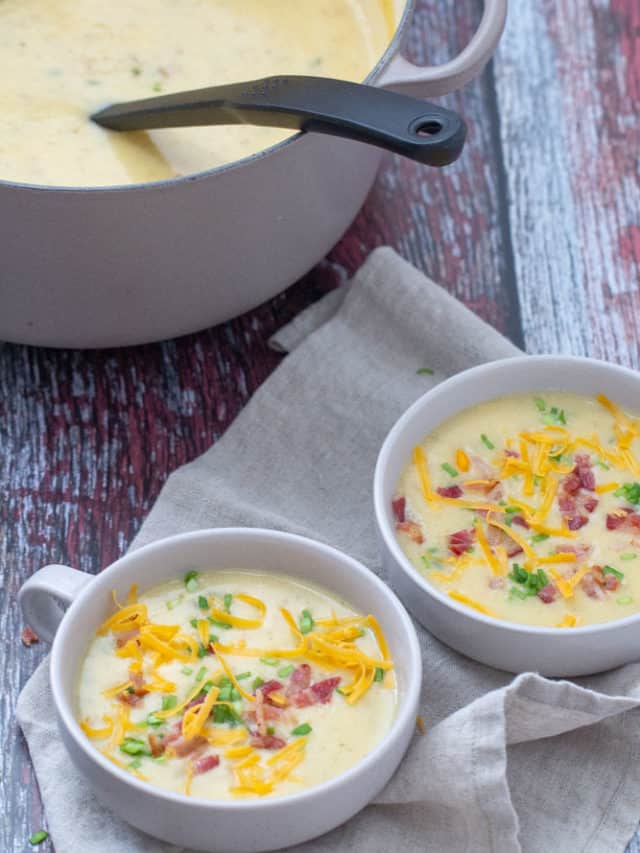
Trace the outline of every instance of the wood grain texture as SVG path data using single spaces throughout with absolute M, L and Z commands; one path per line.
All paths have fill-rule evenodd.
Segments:
M 640 4 L 631 0 L 560 0 L 539 0 L 515 5 L 494 63 L 501 122 L 501 134 L 509 194 L 509 218 L 526 346 L 531 352 L 563 352 L 596 356 L 637 367 L 640 361 L 640 183 L 638 153 L 640 140 L 638 113 L 640 90 Z
M 349 232 L 323 263 L 285 293 L 250 314 L 212 330 L 163 344 L 105 352 L 60 352 L 0 344 L 0 633 L 0 667 L 4 675 L 0 719 L 0 852 L 25 852 L 29 833 L 46 825 L 27 753 L 13 719 L 17 693 L 47 650 L 41 643 L 26 650 L 21 644 L 16 594 L 21 582 L 44 563 L 60 560 L 94 573 L 124 552 L 171 470 L 208 449 L 281 359 L 266 346 L 269 335 L 309 303 L 350 277 L 373 247 L 388 243 L 519 344 L 523 333 L 530 351 L 567 350 L 607 356 L 626 363 L 637 363 L 639 235 L 637 173 L 640 79 L 638 0 L 559 0 L 513 0 L 508 30 L 494 70 L 442 102 L 464 113 L 471 129 L 467 149 L 459 162 L 442 173 L 388 156 L 368 200 Z M 406 54 L 418 63 L 441 61 L 465 44 L 479 18 L 482 0 L 420 0 Z

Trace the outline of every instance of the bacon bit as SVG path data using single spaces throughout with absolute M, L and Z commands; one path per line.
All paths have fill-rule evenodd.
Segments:
M 133 707 L 139 705 L 142 701 L 142 696 L 136 695 L 136 693 L 125 690 L 117 695 L 117 700 L 123 703 Z
M 493 576 L 489 578 L 488 584 L 491 589 L 502 589 L 505 585 L 505 581 L 503 577 L 497 576 Z
M 197 705 L 202 704 L 205 700 L 205 695 L 206 694 L 202 693 L 195 697 L 186 705 L 184 709 L 185 711 Z
M 481 457 L 476 455 L 468 455 L 471 463 L 471 471 L 472 475 L 479 478 L 495 480 L 495 471 L 493 467 Z
M 310 685 L 311 681 L 311 668 L 309 664 L 301 664 L 291 674 L 289 682 L 289 688 L 304 689 Z
M 516 514 L 511 516 L 511 523 L 518 525 L 526 529 L 530 529 L 530 525 L 523 516 L 519 514 Z
M 406 500 L 404 496 L 399 496 L 392 499 L 392 510 L 395 518 L 397 522 L 404 522 L 405 520 Z
M 158 757 L 164 753 L 166 747 L 165 742 L 155 735 L 151 733 L 148 738 L 149 744 L 151 751 L 152 757 Z
M 636 530 L 640 529 L 640 514 L 636 513 L 632 508 L 624 507 L 612 513 L 606 515 L 606 526 L 608 530 L 612 530 L 621 529 L 635 532 Z
M 580 529 L 587 524 L 589 519 L 585 516 L 571 516 L 567 517 L 565 516 L 566 523 L 569 530 L 574 531 Z
M 271 705 L 277 704 L 271 700 L 271 694 L 279 692 L 283 687 L 282 683 L 276 680 L 270 680 L 261 685 L 255 693 L 259 692 L 262 694 L 263 700 Z M 283 703 L 277 703 L 279 707 Z
M 575 473 L 579 479 L 581 488 L 590 491 L 594 491 L 596 483 L 594 474 L 592 468 L 592 464 L 588 454 L 577 454 L 575 457 L 576 465 L 573 473 Z
M 129 678 L 133 685 L 133 693 L 140 698 L 147 694 L 150 691 L 144 687 L 144 681 L 142 673 L 138 671 L 134 671 L 130 669 L 128 673 Z
M 473 544 L 475 537 L 475 529 L 464 529 L 453 533 L 449 536 L 448 547 L 452 554 L 456 556 L 460 556 L 468 551 Z
M 462 497 L 464 491 L 457 485 L 451 485 L 453 486 L 442 487 L 438 487 L 436 491 L 440 496 L 456 499 Z
M 39 642 L 39 638 L 37 634 L 33 630 L 33 629 L 27 626 L 22 630 L 21 635 L 21 641 L 25 647 L 29 647 L 34 644 Z
M 601 568 L 597 566 L 584 576 L 580 583 L 580 585 L 584 592 L 591 598 L 600 599 L 604 598 L 604 593 L 597 578 L 599 573 L 600 577 L 602 577 Z
M 170 744 L 172 749 L 178 757 L 184 757 L 200 751 L 206 746 L 208 742 L 204 737 L 198 735 L 189 739 L 180 738 Z
M 341 679 L 338 675 L 337 677 L 331 677 L 311 685 L 310 689 L 315 698 L 322 704 L 326 704 L 330 702 L 334 691 L 340 683 Z
M 220 764 L 220 757 L 217 755 L 207 755 L 196 760 L 193 765 L 193 775 L 200 775 L 213 769 Z
M 510 537 L 502 530 L 489 525 L 487 532 L 487 540 L 490 546 L 495 549 L 499 546 L 504 547 L 509 558 L 516 556 L 523 551 L 522 547 Z
M 509 449 L 505 449 L 503 454 L 507 457 L 516 458 L 520 458 L 520 454 L 517 452 Z
M 556 587 L 553 583 L 549 583 L 540 589 L 537 594 L 538 598 L 545 604 L 552 603 L 555 599 L 557 595 L 558 591 Z
M 128 642 L 133 639 L 137 637 L 140 633 L 139 628 L 135 628 L 130 630 L 118 633 L 116 640 L 116 648 L 122 648 Z
M 262 714 L 263 720 L 270 721 L 279 720 L 281 717 L 283 712 L 277 706 L 268 704 L 262 704 Z M 252 709 L 245 714 L 245 718 L 248 722 L 257 723 L 257 716 L 255 710 Z
M 417 544 L 423 544 L 424 540 L 420 526 L 416 523 L 412 521 L 396 522 L 396 530 L 406 533 L 412 541 L 413 541 Z
M 278 750 L 286 746 L 286 741 L 281 738 L 271 735 L 266 734 L 264 735 L 254 735 L 251 739 L 250 743 L 252 747 L 270 750 Z
M 584 543 L 580 543 L 576 545 L 568 544 L 557 545 L 556 548 L 555 553 L 572 553 L 576 555 L 576 562 L 584 559 L 588 556 L 592 549 L 592 546 Z
M 584 491 L 593 492 L 595 488 L 595 479 L 589 454 L 575 454 L 575 467 L 561 482 L 560 486 L 561 490 L 558 496 L 558 505 L 563 515 L 563 519 L 569 530 L 574 531 L 580 529 L 589 522 L 588 515 L 592 513 L 598 505 L 598 500 L 594 496 L 585 494 Z

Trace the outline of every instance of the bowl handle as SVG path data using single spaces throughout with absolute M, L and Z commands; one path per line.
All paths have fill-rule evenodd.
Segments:
M 24 620 L 43 641 L 51 642 L 68 606 L 84 586 L 92 580 L 93 576 L 63 565 L 52 564 L 44 567 L 32 575 L 20 589 L 18 597 Z
M 484 0 L 483 15 L 477 30 L 465 48 L 453 59 L 441 65 L 422 67 L 415 65 L 397 54 L 378 79 L 376 85 L 416 97 L 422 98 L 445 94 L 460 88 L 478 74 L 491 57 L 495 50 L 505 25 L 508 0 Z

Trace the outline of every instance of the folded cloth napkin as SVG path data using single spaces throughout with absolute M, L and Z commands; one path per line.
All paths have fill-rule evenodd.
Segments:
M 510 357 L 519 351 L 389 249 L 375 251 L 347 289 L 334 293 L 307 311 L 276 336 L 274 344 L 291 353 L 255 395 L 225 435 L 209 452 L 172 474 L 132 547 L 180 532 L 209 526 L 256 525 L 288 530 L 332 543 L 381 573 L 372 513 L 372 475 L 377 453 L 388 429 L 410 403 L 446 376 L 484 361 Z M 640 725 L 635 709 L 640 701 L 640 666 L 632 665 L 575 683 L 526 674 L 515 678 L 457 655 L 418 626 L 424 664 L 421 710 L 427 734 L 416 733 L 404 762 L 375 802 L 341 828 L 295 849 L 305 853 L 416 851 L 536 851 L 622 851 L 636 827 L 640 797 Z M 170 848 L 128 827 L 101 807 L 69 761 L 53 724 L 46 661 L 23 689 L 17 714 L 30 748 L 57 853 L 161 852 Z M 433 375 L 417 374 L 421 367 L 431 367 Z

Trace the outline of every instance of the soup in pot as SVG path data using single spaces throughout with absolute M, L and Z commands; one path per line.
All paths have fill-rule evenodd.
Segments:
M 640 420 L 637 413 L 625 411 L 602 394 L 594 398 L 571 393 L 543 390 L 537 394 L 517 394 L 494 399 L 460 412 L 437 427 L 417 446 L 398 483 L 392 504 L 398 541 L 418 572 L 449 597 L 490 617 L 527 624 L 568 629 L 622 618 L 640 611 Z
M 1 0 L 0 17 L 0 180 L 63 186 L 100 186 L 154 181 L 201 171 L 248 156 L 291 135 L 291 130 L 237 126 L 168 129 L 159 131 L 119 133 L 101 129 L 87 117 L 110 103 L 282 74 L 307 74 L 362 81 L 385 50 L 396 25 L 393 0 L 187 0 L 110 0 Z
M 396 703 L 395 676 L 386 641 L 374 615 L 357 613 L 348 603 L 317 587 L 288 577 L 235 570 L 200 573 L 191 569 L 180 579 L 163 584 L 138 595 L 135 587 L 98 630 L 82 666 L 78 682 L 77 713 L 84 732 L 107 758 L 140 779 L 172 791 L 214 800 L 291 794 L 329 779 L 357 763 L 383 739 L 394 719 Z

